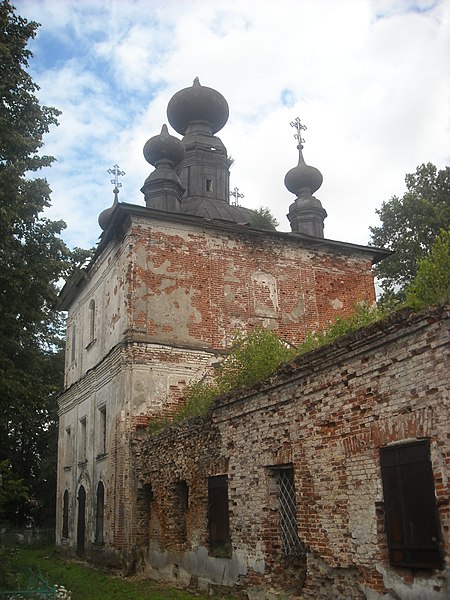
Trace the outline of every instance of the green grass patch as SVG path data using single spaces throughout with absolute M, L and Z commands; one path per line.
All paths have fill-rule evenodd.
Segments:
M 62 585 L 71 592 L 71 600 L 191 600 L 195 597 L 199 600 L 210 600 L 210 596 L 196 592 L 190 592 L 176 589 L 162 585 L 149 579 L 134 578 L 125 578 L 111 575 L 105 572 L 90 568 L 81 563 L 64 559 L 58 555 L 53 547 L 39 548 L 19 547 L 16 564 L 20 565 L 20 579 L 26 581 L 26 572 L 28 568 L 40 571 L 50 584 Z M 215 596 L 219 598 L 231 600 L 231 596 Z

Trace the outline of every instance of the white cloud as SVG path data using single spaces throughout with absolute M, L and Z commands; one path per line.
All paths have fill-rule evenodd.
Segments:
M 143 203 L 140 187 L 152 169 L 141 156 L 144 142 L 158 132 L 166 117 L 166 105 L 174 91 L 191 85 L 194 77 L 222 92 L 230 104 L 230 121 L 219 134 L 236 161 L 231 172 L 231 183 L 245 194 L 244 204 L 250 207 L 269 206 L 286 231 L 290 228 L 285 216 L 294 197 L 284 188 L 284 174 L 297 163 L 297 152 L 289 122 L 298 115 L 308 127 L 305 133 L 305 160 L 323 171 L 324 183 L 317 193 L 328 213 L 325 232 L 328 237 L 363 244 L 369 240 L 368 226 L 377 222 L 375 208 L 394 194 L 402 194 L 404 175 L 423 162 L 431 161 L 441 168 L 450 162 L 450 99 L 449 2 L 381 0 L 281 0 L 243 0 L 147 1 L 121 2 L 57 0 L 36 2 L 18 1 L 18 12 L 43 24 L 32 47 L 36 57 L 31 72 L 41 87 L 42 101 L 62 109 L 61 125 L 46 138 L 45 152 L 55 154 L 59 162 L 46 173 L 54 192 L 51 216 L 68 221 L 65 237 L 71 245 L 90 246 L 98 237 L 97 215 L 112 202 L 112 191 L 106 169 L 118 162 L 126 174 L 120 196 L 123 201 Z

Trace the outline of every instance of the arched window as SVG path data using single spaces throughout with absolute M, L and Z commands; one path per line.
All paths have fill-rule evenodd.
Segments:
M 66 489 L 63 496 L 63 502 L 62 525 L 62 538 L 66 540 L 69 536 L 69 493 Z
M 96 517 L 95 539 L 95 543 L 100 544 L 104 544 L 104 484 L 100 481 L 97 487 Z

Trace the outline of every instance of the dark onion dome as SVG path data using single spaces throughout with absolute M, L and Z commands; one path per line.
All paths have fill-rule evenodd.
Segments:
M 149 139 L 144 146 L 143 151 L 144 156 L 147 162 L 155 166 L 160 162 L 164 160 L 170 161 L 174 166 L 179 164 L 183 160 L 185 153 L 184 147 L 181 141 L 177 138 L 169 134 L 167 126 L 164 124 L 162 127 L 161 133 Z
M 168 119 L 172 127 L 180 134 L 185 135 L 190 123 L 207 123 L 211 128 L 211 132 L 213 135 L 224 127 L 229 117 L 229 109 L 228 104 L 224 97 L 216 90 L 201 85 L 197 76 L 194 81 L 193 86 L 179 91 L 173 96 L 169 102 L 167 109 L 167 113 Z
M 297 166 L 289 170 L 284 179 L 286 188 L 292 193 L 298 196 L 303 195 L 311 195 L 320 188 L 323 181 L 323 177 L 321 173 L 317 168 L 307 165 L 304 160 L 302 153 L 302 146 L 299 144 L 299 161 Z
M 118 203 L 118 195 L 119 191 L 117 187 L 113 190 L 114 196 L 114 200 L 112 206 L 106 209 L 101 212 L 98 218 L 98 222 L 101 229 L 104 230 L 106 229 L 109 223 L 112 214 L 116 207 Z
M 299 196 L 305 193 L 312 196 L 320 187 L 323 181 L 323 177 L 321 173 L 317 168 L 307 165 L 304 163 L 299 162 L 297 166 L 288 171 L 284 180 L 286 188 L 292 193 Z
M 248 225 L 260 229 L 271 230 L 275 231 L 275 227 L 268 223 L 262 226 L 259 218 L 253 210 L 242 207 L 229 204 L 225 202 L 207 198 L 195 198 L 181 203 L 179 212 L 183 214 L 187 214 L 211 220 L 221 220 L 243 225 Z

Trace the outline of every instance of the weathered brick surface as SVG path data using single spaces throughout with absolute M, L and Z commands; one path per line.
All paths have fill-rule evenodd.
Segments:
M 349 315 L 358 301 L 375 301 L 370 257 L 361 254 L 326 248 L 303 248 L 295 237 L 289 238 L 244 231 L 238 236 L 233 232 L 210 230 L 177 224 L 167 225 L 143 222 L 132 226 L 130 238 L 133 242 L 133 293 L 130 298 L 129 312 L 133 328 L 150 338 L 219 349 L 228 347 L 235 331 L 263 324 L 277 330 L 280 336 L 298 344 L 304 337 L 305 332 L 323 327 L 337 316 Z
M 311 599 L 388 598 L 446 599 L 450 590 L 448 570 L 417 573 L 388 566 L 379 455 L 380 446 L 420 438 L 430 439 L 431 455 L 444 548 L 448 561 L 450 520 L 448 479 L 450 471 L 449 396 L 449 306 L 419 315 L 398 315 L 300 358 L 280 369 L 271 379 L 250 390 L 220 398 L 207 418 L 173 428 L 153 439 L 141 433 L 134 441 L 134 472 L 137 482 L 150 483 L 156 490 L 148 538 L 149 547 L 158 553 L 144 556 L 150 575 L 158 576 L 157 556 L 176 549 L 179 563 L 189 570 L 189 553 L 198 546 L 207 546 L 206 476 L 225 471 L 229 478 L 229 502 L 233 557 L 238 565 L 234 585 L 254 590 L 274 588 Z M 294 466 L 299 536 L 307 549 L 306 563 L 283 561 L 271 468 L 290 463 Z M 187 480 L 192 498 L 187 517 L 187 535 L 181 547 L 178 543 L 169 482 Z M 202 574 L 212 581 L 209 570 Z M 171 578 L 167 570 L 161 576 Z
M 86 491 L 86 548 L 98 561 L 101 554 L 94 546 L 96 491 L 101 480 L 105 488 L 105 530 L 103 552 L 111 560 L 114 553 L 130 551 L 133 535 L 132 512 L 135 501 L 129 443 L 131 431 L 145 427 L 152 418 L 171 415 L 179 406 L 186 383 L 209 372 L 229 345 L 235 332 L 261 325 L 273 329 L 292 343 L 299 343 L 308 331 L 316 329 L 337 316 L 350 314 L 356 301 L 374 301 L 373 279 L 371 271 L 372 251 L 346 245 L 306 240 L 294 235 L 247 230 L 243 227 L 218 225 L 187 217 L 182 219 L 131 207 L 118 227 L 102 238 L 96 257 L 86 274 L 71 282 L 63 294 L 63 308 L 68 309 L 65 390 L 59 399 L 60 439 L 58 454 L 57 515 L 57 540 L 73 550 L 76 543 L 78 512 L 77 495 L 82 484 Z M 63 493 L 69 491 L 69 538 L 61 542 Z M 106 408 L 107 428 L 107 449 L 98 450 L 102 437 L 100 407 Z M 81 457 L 80 439 L 82 418 L 86 421 L 87 456 Z

